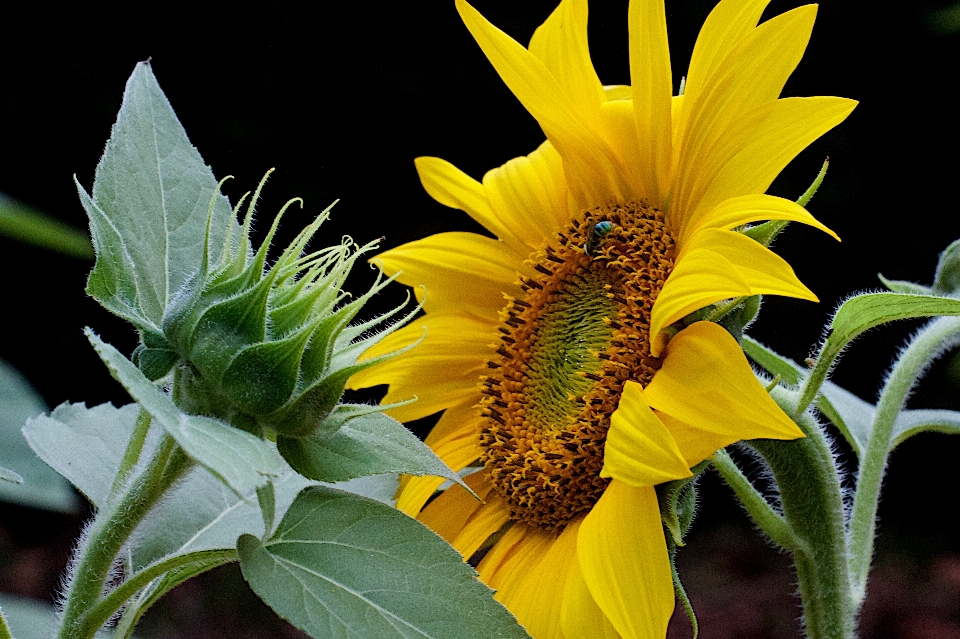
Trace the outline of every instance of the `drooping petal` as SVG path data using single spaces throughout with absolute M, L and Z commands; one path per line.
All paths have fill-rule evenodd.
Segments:
M 491 205 L 510 232 L 523 241 L 527 250 L 524 259 L 530 252 L 540 247 L 547 238 L 551 238 L 559 227 L 569 219 L 568 190 L 564 177 L 562 161 L 551 143 L 547 141 L 531 154 L 513 159 L 503 165 L 488 172 L 483 179 L 483 185 Z
M 393 274 L 402 271 L 397 281 L 414 288 L 419 300 L 425 295 L 424 308 L 427 312 L 455 309 L 459 312 L 468 312 L 493 321 L 497 321 L 497 313 L 504 306 L 503 294 L 518 295 L 523 294 L 516 283 L 518 271 L 523 270 L 522 261 L 526 256 L 521 257 L 507 249 L 503 243 L 476 234 L 463 232 L 451 232 L 437 234 L 398 247 L 380 254 L 377 258 L 386 273 Z
M 614 479 L 581 524 L 577 542 L 577 553 L 584 580 L 593 598 L 620 635 L 627 639 L 644 639 L 664 637 L 675 603 L 673 584 L 656 492 L 653 487 L 635 488 Z
M 663 345 L 661 330 L 695 310 L 728 298 L 764 294 L 775 294 L 817 301 L 816 296 L 798 280 L 788 263 L 771 251 L 752 239 L 739 233 L 717 229 L 703 229 L 682 249 L 676 265 L 655 302 L 651 317 L 652 353 L 658 357 Z
M 786 80 L 798 64 L 808 41 L 816 14 L 816 6 L 808 5 L 776 16 L 745 35 L 715 70 L 694 100 L 685 95 L 683 127 L 680 131 L 679 152 L 675 177 L 678 184 L 686 184 L 692 181 L 692 175 L 700 170 L 700 160 L 713 144 L 737 120 L 750 111 L 778 97 Z M 671 204 L 671 208 L 679 223 L 694 211 Z
M 576 563 L 577 525 L 568 525 L 560 534 L 539 532 L 538 537 L 548 539 L 549 545 L 543 548 L 540 539 L 516 550 L 513 561 L 509 561 L 501 570 L 495 597 L 511 611 L 532 637 L 539 639 L 563 639 L 560 624 L 567 579 L 571 569 Z M 535 563 L 520 557 L 522 553 L 534 553 L 528 548 L 535 545 L 539 548 Z
M 586 0 L 563 0 L 548 18 L 535 32 L 529 44 L 529 51 L 543 63 L 575 105 L 576 110 L 587 118 L 596 119 L 599 113 L 599 106 L 603 99 L 603 89 L 590 57 L 587 41 L 587 26 L 588 8 Z
M 822 230 L 839 241 L 839 237 L 834 232 L 814 218 L 807 210 L 795 202 L 767 194 L 753 194 L 728 199 L 722 202 L 689 226 L 682 237 L 689 243 L 689 239 L 702 230 L 708 228 L 731 229 L 748 223 L 766 220 L 784 220 L 800 222 Z M 680 245 L 684 246 L 684 239 L 679 239 Z
M 419 400 L 393 409 L 389 413 L 400 421 L 409 421 L 427 416 L 476 397 L 477 378 L 481 374 L 492 354 L 490 346 L 494 339 L 494 326 L 465 315 L 431 314 L 418 320 L 388 336 L 364 354 L 364 358 L 371 358 L 417 344 L 402 356 L 388 359 L 351 377 L 347 386 L 352 389 L 368 387 L 380 384 L 389 384 L 390 388 L 382 403 L 387 404 L 409 400 L 415 397 Z
M 671 167 L 672 135 L 671 117 L 672 75 L 663 0 L 635 0 L 629 4 L 628 18 L 631 81 L 636 129 L 639 142 L 641 165 L 631 168 L 638 173 L 644 188 L 641 194 L 657 207 L 663 207 Z
M 607 143 L 591 126 L 590 120 L 577 110 L 576 105 L 544 63 L 532 53 L 490 23 L 464 0 L 457 0 L 456 5 L 462 19 L 504 82 L 536 120 L 564 159 L 567 180 L 581 204 L 589 202 L 600 203 L 623 192 L 622 170 L 616 166 L 615 158 Z
M 664 344 L 661 330 L 694 311 L 724 299 L 750 295 L 751 288 L 731 262 L 717 253 L 704 249 L 694 249 L 685 253 L 683 259 L 679 260 L 656 300 L 651 315 L 651 354 L 659 357 Z
M 561 628 L 565 639 L 620 639 L 620 636 L 594 600 L 584 580 L 582 571 L 577 560 L 571 568 L 568 576 L 563 598 L 563 605 L 561 609 Z
M 691 476 L 691 472 L 670 432 L 649 407 L 639 384 L 627 381 L 617 408 L 611 417 L 611 422 L 604 448 L 604 463 L 600 477 L 610 477 L 632 486 L 651 486 L 664 482 Z
M 774 294 L 815 301 L 819 301 L 815 294 L 799 281 L 790 265 L 772 251 L 750 237 L 738 232 L 713 228 L 708 228 L 697 234 L 690 243 L 694 250 L 703 249 L 719 254 L 735 266 L 739 274 L 749 286 L 752 294 Z
M 687 227 L 699 225 L 702 217 L 723 201 L 736 196 L 765 192 L 774 179 L 793 158 L 813 141 L 844 120 L 856 105 L 856 101 L 832 97 L 812 97 L 808 98 L 789 98 L 771 101 L 751 111 L 735 122 L 699 160 L 697 172 L 686 175 L 692 182 L 676 184 L 674 200 L 681 209 L 692 211 L 685 221 Z
M 716 433 L 698 428 L 674 418 L 660 411 L 655 411 L 657 416 L 670 432 L 687 463 L 691 468 L 709 457 L 717 451 L 739 440 L 736 436 L 726 433 Z
M 802 432 L 776 404 L 758 380 L 736 340 L 724 328 L 710 322 L 697 322 L 683 330 L 672 339 L 662 366 L 644 390 L 644 396 L 653 408 L 687 424 L 706 431 L 732 436 L 735 440 L 760 438 L 793 439 L 803 436 Z

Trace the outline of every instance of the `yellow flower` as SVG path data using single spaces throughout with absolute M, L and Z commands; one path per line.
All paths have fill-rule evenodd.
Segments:
M 764 293 L 816 300 L 784 260 L 735 229 L 755 221 L 773 219 L 799 221 L 833 234 L 799 205 L 764 193 L 774 178 L 797 153 L 852 112 L 854 101 L 833 97 L 777 98 L 808 43 L 816 12 L 814 5 L 800 7 L 756 26 L 768 0 L 722 0 L 708 18 L 694 48 L 683 96 L 673 97 L 663 0 L 632 0 L 629 10 L 631 86 L 602 86 L 587 52 L 586 0 L 563 0 L 525 48 L 488 22 L 464 0 L 456 0 L 460 16 L 503 80 L 539 123 L 548 140 L 535 151 L 488 172 L 480 183 L 439 158 L 421 157 L 415 162 L 425 190 L 440 203 L 465 211 L 498 239 L 467 233 L 443 233 L 390 250 L 377 259 L 404 284 L 424 287 L 426 316 L 381 342 L 378 354 L 426 337 L 411 351 L 354 377 L 352 387 L 390 383 L 385 403 L 417 396 L 420 400 L 392 411 L 403 422 L 445 411 L 426 441 L 454 470 L 483 465 L 466 480 L 484 503 L 455 486 L 424 506 L 440 484 L 437 478 L 406 478 L 397 505 L 439 532 L 467 558 L 486 550 L 477 568 L 482 578 L 536 639 L 600 637 L 663 638 L 675 602 L 654 484 L 690 476 L 690 468 L 732 441 L 757 438 L 792 439 L 803 435 L 763 390 L 734 338 L 709 321 L 672 326 L 689 313 L 725 299 Z

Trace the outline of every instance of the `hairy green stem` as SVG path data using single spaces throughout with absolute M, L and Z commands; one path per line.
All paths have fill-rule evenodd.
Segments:
M 720 449 L 712 458 L 715 467 L 725 482 L 734 492 L 755 523 L 779 546 L 794 553 L 809 551 L 780 514 L 774 510 L 772 506 L 747 478 L 731 458 L 725 449 Z
M 858 607 L 865 597 L 867 579 L 872 558 L 880 490 L 889 454 L 894 426 L 909 394 L 931 361 L 960 342 L 960 317 L 941 317 L 931 321 L 914 336 L 898 358 L 881 392 L 869 438 L 860 462 L 849 532 L 851 555 L 850 561 L 854 596 Z
M 110 491 L 110 497 L 109 501 L 117 497 L 131 472 L 140 458 L 149 428 L 152 420 L 149 414 L 141 408 L 132 434 Z
M 749 443 L 768 463 L 779 489 L 784 519 L 798 541 L 798 548 L 793 554 L 803 609 L 807 639 L 850 639 L 854 636 L 856 608 L 852 595 L 849 573 L 841 481 L 829 443 L 819 424 L 806 412 L 795 420 L 807 437 L 791 441 L 755 440 Z M 793 413 L 797 394 L 775 388 L 771 395 L 789 415 Z
M 204 550 L 171 557 L 154 563 L 144 568 L 130 577 L 81 617 L 79 621 L 81 635 L 93 634 L 106 623 L 129 599 L 155 579 L 167 573 L 180 570 L 186 567 L 202 567 L 206 569 L 232 562 L 237 560 L 236 549 L 227 549 L 216 551 Z
M 170 436 L 164 435 L 156 453 L 147 466 L 127 487 L 96 516 L 80 549 L 71 573 L 58 639 L 81 639 L 92 638 L 98 628 L 88 629 L 81 633 L 81 619 L 86 612 L 97 605 L 101 597 L 106 580 L 123 545 L 159 498 L 190 465 L 190 460 Z

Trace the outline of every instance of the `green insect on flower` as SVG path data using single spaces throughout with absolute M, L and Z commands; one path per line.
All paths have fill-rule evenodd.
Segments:
M 616 225 L 609 221 L 605 220 L 595 224 L 583 247 L 585 253 L 589 256 L 593 256 L 602 238 L 608 234 L 614 229 Z

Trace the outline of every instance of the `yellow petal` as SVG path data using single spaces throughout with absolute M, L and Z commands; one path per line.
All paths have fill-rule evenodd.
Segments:
M 459 485 L 455 484 L 446 490 L 427 505 L 417 517 L 421 522 L 442 537 L 452 545 L 454 541 L 463 530 L 469 520 L 485 507 L 484 503 L 479 501 Z M 488 472 L 480 471 L 467 476 L 464 481 L 481 500 L 486 500 L 493 489 Z
M 660 207 L 664 204 L 671 164 L 672 136 L 671 116 L 672 77 L 663 0 L 634 0 L 629 5 L 628 18 L 631 81 L 636 129 L 640 147 L 643 151 L 640 165 L 632 168 L 638 172 L 644 188 L 641 194 L 655 206 Z
M 450 435 L 455 431 L 464 431 L 469 430 L 475 433 L 479 433 L 482 420 L 477 404 L 480 396 L 476 394 L 464 400 L 445 409 L 437 423 L 430 431 L 424 440 L 426 444 L 431 446 Z
M 684 107 L 686 115 L 680 134 L 682 138 L 675 175 L 678 183 L 685 184 L 693 180 L 693 174 L 700 170 L 703 156 L 734 122 L 751 110 L 778 97 L 786 80 L 799 62 L 808 41 L 816 14 L 816 6 L 808 5 L 793 10 L 771 19 L 745 35 L 706 81 L 702 91 L 693 100 L 685 94 Z M 681 217 L 692 213 L 690 209 L 674 208 Z
M 451 544 L 466 560 L 476 553 L 489 538 L 504 527 L 510 520 L 509 508 L 504 500 L 496 493 L 490 493 L 486 498 L 486 504 L 481 508 L 465 523 L 463 528 Z
M 600 103 L 604 100 L 602 86 L 591 61 L 587 41 L 587 25 L 588 9 L 586 0 L 563 0 L 544 23 L 536 30 L 529 44 L 529 51 L 544 64 L 576 106 L 577 111 L 586 117 L 595 119 L 598 115 Z
M 662 366 L 644 391 L 644 396 L 653 408 L 687 424 L 706 431 L 742 439 L 768 438 L 773 439 L 793 439 L 804 436 L 799 429 L 775 403 L 758 380 L 736 340 L 723 328 L 710 322 L 697 322 L 682 331 L 672 339 Z
M 507 227 L 492 209 L 482 184 L 466 174 L 452 164 L 442 159 L 434 157 L 420 157 L 415 160 L 415 166 L 423 186 L 429 195 L 445 206 L 462 210 L 492 233 L 508 244 L 516 245 L 522 243 Z
M 675 601 L 671 572 L 656 493 L 653 487 L 638 488 L 613 480 L 581 525 L 577 542 L 577 553 L 584 580 L 596 603 L 624 639 L 664 638 Z
M 743 37 L 755 28 L 769 0 L 723 0 L 714 7 L 701 28 L 692 54 L 685 87 L 685 94 L 695 101 L 707 79 L 710 78 L 727 55 Z
M 465 430 L 452 432 L 448 437 L 440 440 L 431 446 L 434 451 L 454 472 L 458 472 L 476 461 L 483 452 L 479 444 L 478 434 L 471 430 Z M 398 495 L 396 508 L 415 518 L 429 499 L 444 481 L 441 477 L 417 476 L 404 480 Z
M 611 99 L 602 104 L 600 110 L 600 125 L 606 138 L 610 140 L 617 140 L 614 149 L 618 156 L 618 160 L 625 166 L 632 167 L 639 167 L 649 156 L 649 150 L 641 147 L 640 140 L 637 133 L 633 103 L 629 97 L 625 99 Z M 630 170 L 624 177 L 632 194 L 638 197 L 647 191 L 642 173 L 637 170 Z
M 594 600 L 588 589 L 577 560 L 571 568 L 568 576 L 563 598 L 563 605 L 561 609 L 561 628 L 565 639 L 619 639 L 620 636 Z
M 351 377 L 349 387 L 353 389 L 389 383 L 390 389 L 380 403 L 389 404 L 417 397 L 418 401 L 392 409 L 389 414 L 401 421 L 412 421 L 432 414 L 461 402 L 469 401 L 477 403 L 477 382 L 493 352 L 490 345 L 494 340 L 495 326 L 464 315 L 430 314 L 388 336 L 364 354 L 364 358 L 374 357 L 400 349 L 420 340 L 415 346 L 401 356 L 388 359 Z
M 381 263 L 385 273 L 392 274 L 402 271 L 397 280 L 414 288 L 419 300 L 425 295 L 424 308 L 427 312 L 444 311 L 468 312 L 497 322 L 498 313 L 504 306 L 503 293 L 519 297 L 522 293 L 516 283 L 518 271 L 523 270 L 522 261 L 525 257 L 512 252 L 501 242 L 472 233 L 452 232 L 436 234 L 423 239 L 405 244 L 381 254 L 374 259 Z
M 725 433 L 714 433 L 685 423 L 659 411 L 654 411 L 670 432 L 688 465 L 692 467 L 713 455 L 716 451 L 740 440 L 735 436 Z
M 673 201 L 680 209 L 693 211 L 686 219 L 687 225 L 698 226 L 701 217 L 723 201 L 736 196 L 765 192 L 774 179 L 793 158 L 813 141 L 844 120 L 856 105 L 856 101 L 831 97 L 777 99 L 754 109 L 732 124 L 724 134 L 701 158 L 696 172 L 687 176 L 692 182 L 676 184 Z
M 704 249 L 694 249 L 684 253 L 682 259 L 678 260 L 674 269 L 654 303 L 651 315 L 651 352 L 655 357 L 659 357 L 663 344 L 661 330 L 694 311 L 724 299 L 750 295 L 751 288 L 728 259 L 712 251 Z
M 682 249 L 674 270 L 670 275 L 654 304 L 651 320 L 652 354 L 658 357 L 664 344 L 659 331 L 693 311 L 728 298 L 764 294 L 775 294 L 817 301 L 816 296 L 799 281 L 788 263 L 771 251 L 752 239 L 739 233 L 717 229 L 705 229 L 694 236 L 687 246 Z
M 488 172 L 483 179 L 483 186 L 491 204 L 510 233 L 524 241 L 527 253 L 540 247 L 546 239 L 551 238 L 569 220 L 568 190 L 564 177 L 562 159 L 548 140 L 530 155 L 512 159 L 503 165 Z
M 772 251 L 746 235 L 732 231 L 713 228 L 708 228 L 697 234 L 690 243 L 694 250 L 703 249 L 719 254 L 733 264 L 739 274 L 748 285 L 752 295 L 761 294 L 773 294 L 818 301 L 817 296 L 798 280 L 791 266 Z
M 504 82 L 536 120 L 564 159 L 567 179 L 575 191 L 575 196 L 583 203 L 590 201 L 601 203 L 612 196 L 618 196 L 623 192 L 622 170 L 615 164 L 613 154 L 608 145 L 591 126 L 589 116 L 579 112 L 575 103 L 540 59 L 490 23 L 464 0 L 457 0 L 456 5 L 462 19 Z
M 631 381 L 627 381 L 618 406 L 611 417 L 611 423 L 605 445 L 604 460 L 601 477 L 610 477 L 632 486 L 652 486 L 659 483 L 691 476 L 691 472 L 671 434 L 650 408 L 645 399 L 640 385 Z
M 577 525 L 568 525 L 559 536 L 553 533 L 540 532 L 536 542 L 529 542 L 515 551 L 514 559 L 501 568 L 496 597 L 512 612 L 533 638 L 540 639 L 563 639 L 560 627 L 561 611 L 568 574 L 576 562 Z M 545 548 L 541 545 L 543 537 L 549 542 Z
M 509 596 L 509 587 L 522 579 L 523 575 L 534 568 L 555 540 L 555 535 L 536 527 L 517 522 L 509 528 L 502 538 L 494 545 L 477 567 L 481 580 L 490 587 L 498 591 L 494 597 L 503 603 L 505 596 Z
M 824 231 L 839 241 L 839 237 L 834 232 L 814 218 L 807 210 L 795 202 L 767 194 L 753 194 L 728 199 L 722 202 L 688 226 L 678 241 L 682 247 L 700 230 L 708 228 L 731 229 L 748 223 L 766 220 L 785 220 L 801 222 Z

